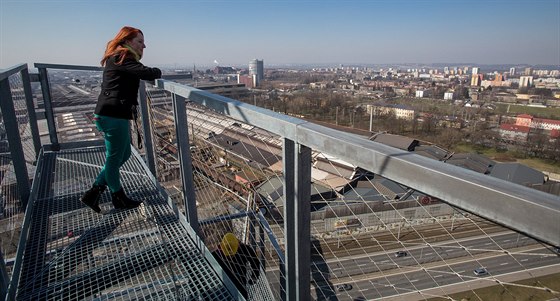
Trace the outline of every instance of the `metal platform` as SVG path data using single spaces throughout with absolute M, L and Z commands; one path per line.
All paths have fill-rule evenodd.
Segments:
M 121 182 L 129 197 L 143 201 L 143 205 L 133 210 L 117 210 L 113 208 L 108 190 L 103 194 L 100 206 L 103 214 L 97 214 L 79 201 L 80 196 L 91 184 L 103 164 L 105 151 L 102 146 L 53 152 L 46 152 L 41 156 L 34 189 L 23 228 L 28 230 L 28 239 L 23 249 L 20 273 L 15 294 L 17 300 L 238 300 L 236 289 L 220 279 L 222 271 L 205 258 L 203 247 L 187 224 L 181 221 L 168 199 L 149 174 L 139 155 L 135 152 L 121 169 Z

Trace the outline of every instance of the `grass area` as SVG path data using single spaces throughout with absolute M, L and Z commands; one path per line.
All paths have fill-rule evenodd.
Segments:
M 499 285 L 473 290 L 466 292 L 449 295 L 453 300 L 470 301 L 480 301 L 487 300 L 498 301 L 543 300 L 554 300 L 554 298 L 559 298 L 558 292 L 560 291 L 560 274 L 555 274 L 522 281 L 514 283 L 528 286 L 542 288 L 548 288 L 556 292 L 556 294 L 544 290 L 527 287 L 523 287 L 512 285 Z M 430 298 L 429 301 L 450 300 L 447 298 Z
M 560 119 L 560 108 L 550 108 L 532 107 L 520 105 L 510 104 L 512 105 L 504 104 L 497 104 L 497 110 L 495 111 L 506 114 L 509 105 L 509 114 L 527 114 L 542 118 L 552 119 L 556 119 L 556 120 Z
M 488 148 L 479 146 L 475 146 L 466 144 L 458 144 L 452 149 L 456 152 L 467 153 L 477 153 L 499 162 L 517 162 L 538 170 L 541 171 L 550 172 L 560 174 L 560 162 L 554 162 L 547 160 L 536 158 L 518 158 L 514 152 L 504 151 L 498 151 L 494 148 Z
M 484 155 L 488 157 L 494 157 L 500 154 L 501 155 L 508 153 L 506 152 L 499 152 L 494 148 L 489 148 L 463 143 L 459 143 L 453 147 L 453 151 L 457 152 L 466 153 L 475 153 Z
M 553 173 L 560 174 L 560 163 L 556 163 L 547 161 L 542 159 L 531 158 L 529 159 L 518 159 L 517 162 L 528 166 L 541 171 L 551 172 Z

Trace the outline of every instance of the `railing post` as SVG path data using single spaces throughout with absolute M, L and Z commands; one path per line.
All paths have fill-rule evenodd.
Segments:
M 34 157 L 36 161 L 39 154 L 41 146 L 40 136 L 39 134 L 37 122 L 36 111 L 35 105 L 34 105 L 30 79 L 28 69 L 26 68 L 21 71 L 21 75 L 26 102 L 29 120 L 29 123 L 35 152 Z
M 258 218 L 256 218 L 259 225 L 258 229 L 259 237 L 257 244 L 258 249 L 260 250 L 259 255 L 259 259 L 260 265 L 262 268 L 262 270 L 266 271 L 266 265 L 265 250 L 266 252 L 265 242 L 266 238 L 264 229 Z
M 149 169 L 153 175 L 157 178 L 156 172 L 155 155 L 153 144 L 153 138 L 151 128 L 152 121 L 149 112 L 149 106 L 147 101 L 146 86 L 145 81 L 140 81 L 139 94 L 139 102 L 142 120 L 143 131 L 144 137 L 144 142 L 146 159 L 146 163 Z
M 30 193 L 30 186 L 27 168 L 19 131 L 18 121 L 16 116 L 8 78 L 4 80 L 0 81 L 0 107 L 6 132 L 15 173 L 19 195 L 21 203 L 22 209 L 25 210 Z
M 54 151 L 55 150 L 59 150 L 59 144 L 54 116 L 54 111 L 52 105 L 52 99 L 48 77 L 48 73 L 46 68 L 38 67 L 39 76 L 45 109 L 45 116 L 47 123 L 50 139 Z
M 0 251 L 0 300 L 5 300 L 8 288 L 9 282 L 9 276 L 8 276 L 6 267 L 2 252 Z
M 310 296 L 310 275 L 311 249 L 310 218 L 311 158 L 311 149 L 303 145 L 297 144 L 293 141 L 288 139 L 284 139 L 283 151 L 284 185 L 285 208 L 284 209 L 285 257 L 284 273 L 285 277 L 285 296 L 281 296 L 287 300 L 309 300 Z
M 199 236 L 202 236 L 200 230 L 198 219 L 197 211 L 193 178 L 192 160 L 191 156 L 189 139 L 188 134 L 188 128 L 185 98 L 174 93 L 173 92 L 172 97 L 176 134 L 179 156 L 179 160 L 182 184 L 185 206 L 185 215 L 190 225 Z

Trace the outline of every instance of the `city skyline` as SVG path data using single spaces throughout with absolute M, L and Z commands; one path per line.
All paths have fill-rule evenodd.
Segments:
M 31 1 L 0 0 L 0 68 L 6 68 L 19 63 L 59 63 L 83 65 L 98 65 L 106 44 L 123 25 L 139 27 L 144 32 L 147 46 L 143 60 L 144 64 L 159 66 L 178 66 L 247 65 L 251 59 L 264 59 L 265 65 L 338 64 L 393 64 L 414 63 L 423 64 L 444 63 L 501 64 L 560 65 L 560 0 L 517 1 L 491 0 L 452 1 L 434 0 L 408 1 L 314 1 L 205 1 L 71 1 L 67 0 Z

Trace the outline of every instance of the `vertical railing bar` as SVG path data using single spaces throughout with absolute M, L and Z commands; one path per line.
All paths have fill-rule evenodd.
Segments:
M 59 144 L 57 134 L 56 125 L 54 119 L 54 113 L 52 105 L 52 99 L 48 77 L 47 69 L 43 68 L 38 68 L 39 74 L 39 78 L 41 85 L 41 87 L 45 109 L 45 115 L 47 122 L 48 129 L 51 143 L 54 150 L 59 150 Z
M 284 139 L 283 154 L 285 210 L 284 212 L 285 250 L 286 248 L 284 271 L 285 281 L 285 295 L 282 296 L 284 300 L 308 300 L 310 297 L 310 246 L 311 248 L 310 221 L 311 216 L 310 209 L 311 163 L 311 149 L 288 139 Z
M 15 111 L 8 78 L 0 82 L 0 106 L 7 136 L 14 169 L 22 209 L 26 208 L 30 192 L 30 187 L 26 163 L 21 140 L 17 118 L 15 112 Z
M 29 76 L 28 68 L 24 68 L 26 69 L 21 70 L 21 74 L 28 113 L 30 129 L 31 131 L 35 154 L 34 158 L 37 160 L 40 151 L 41 145 L 40 137 L 38 127 L 37 121 L 36 110 L 33 100 L 30 77 Z
M 257 219 L 257 220 L 259 226 L 258 231 L 259 229 L 259 238 L 257 243 L 257 247 L 260 252 L 259 253 L 259 259 L 260 265 L 263 271 L 266 271 L 266 265 L 265 250 L 266 252 L 265 245 L 265 241 L 266 237 L 265 235 L 265 231 L 259 219 Z
M 140 81 L 139 94 L 139 102 L 143 128 L 144 140 L 146 163 L 150 171 L 153 175 L 157 177 L 156 170 L 155 158 L 155 154 L 153 144 L 153 137 L 150 124 L 151 125 L 152 121 L 149 112 L 148 104 L 147 100 L 146 85 L 144 81 Z
M 296 144 L 295 150 L 296 158 L 294 169 L 296 182 L 295 192 L 296 198 L 295 207 L 296 205 L 295 215 L 297 220 L 296 225 L 297 240 L 296 253 L 296 270 L 294 274 L 297 275 L 297 300 L 309 300 L 311 292 L 310 289 L 311 281 L 311 197 L 311 166 L 312 160 L 310 148 L 300 144 Z
M 2 252 L 0 251 L 0 300 L 5 300 L 9 283 L 9 277 Z
M 185 98 L 174 93 L 173 92 L 172 98 L 174 113 L 174 117 L 179 157 L 179 161 L 185 207 L 185 215 L 190 225 L 198 235 L 202 237 L 198 220 L 193 177 L 192 160 L 190 150 L 190 141 L 189 143 Z
M 296 279 L 293 274 L 295 267 L 296 246 L 295 241 L 297 234 L 295 229 L 295 196 L 294 192 L 295 188 L 295 172 L 293 168 L 295 160 L 295 142 L 284 137 L 283 142 L 283 167 L 284 185 L 283 189 L 284 201 L 284 231 L 285 255 L 284 262 L 280 262 L 280 291 L 282 300 L 295 300 L 295 291 Z

